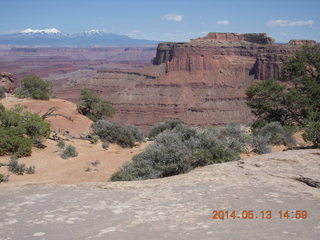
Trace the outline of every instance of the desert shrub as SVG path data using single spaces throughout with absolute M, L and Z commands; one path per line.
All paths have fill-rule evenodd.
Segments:
M 101 164 L 100 160 L 96 160 L 92 162 L 91 163 L 92 166 L 96 166 L 100 164 Z
M 47 100 L 50 98 L 52 91 L 52 83 L 44 80 L 36 76 L 32 75 L 28 76 L 21 81 L 21 88 L 17 89 L 15 95 L 20 98 L 25 98 L 29 97 L 34 99 L 38 99 Z
M 93 144 L 97 144 L 100 139 L 101 138 L 97 135 L 92 135 L 94 136 L 90 136 L 90 142 Z
M 107 141 L 111 143 L 115 143 L 118 144 L 123 147 L 133 147 L 135 143 L 135 140 L 133 135 L 131 131 L 127 128 L 118 124 L 109 122 L 105 120 L 100 120 L 92 124 L 92 128 L 94 132 L 94 134 L 98 135 L 103 142 Z
M 66 159 L 73 157 L 74 157 L 78 156 L 78 152 L 77 152 L 75 147 L 71 145 L 68 145 L 60 155 L 61 158 Z
M 127 163 L 117 172 L 111 178 L 112 181 L 126 181 L 165 177 L 185 173 L 196 167 L 239 159 L 240 152 L 244 150 L 244 146 L 246 142 L 246 137 L 240 132 L 240 128 L 230 127 L 221 129 L 215 128 L 200 129 L 189 127 L 183 124 L 177 124 L 176 127 L 169 131 L 164 131 L 155 138 L 154 144 L 146 148 L 144 152 L 134 156 L 131 163 Z
M 23 175 L 26 169 L 26 168 L 25 164 L 20 164 L 18 163 L 18 159 L 15 157 L 11 157 L 9 162 L 8 165 L 8 169 L 9 171 L 18 175 Z
M 24 136 L 22 131 L 20 129 L 14 128 L 6 128 L 0 127 L 0 156 L 11 154 L 13 154 L 18 157 L 26 156 L 30 156 L 31 155 L 32 147 L 32 140 Z
M 57 147 L 60 149 L 64 149 L 66 144 L 65 143 L 63 140 L 59 140 L 57 144 Z
M 281 122 L 270 122 L 262 128 L 261 129 L 259 133 L 259 135 L 264 136 L 270 135 L 269 143 L 275 145 L 282 145 L 280 144 L 287 145 L 293 144 L 296 142 L 295 141 L 292 136 L 292 132 L 285 128 L 279 123 Z
M 34 174 L 35 172 L 35 166 L 31 166 L 27 167 L 26 166 L 25 164 L 20 164 L 17 157 L 11 157 L 9 162 L 8 165 L 8 169 L 9 171 L 18 175 L 22 175 L 26 173 L 27 174 Z
M 131 131 L 132 134 L 135 140 L 135 141 L 139 142 L 143 142 L 145 139 L 143 131 L 141 129 L 134 125 L 128 125 L 125 127 L 127 127 L 129 131 Z
M 25 173 L 28 174 L 35 174 L 35 166 L 30 166 L 26 168 Z
M 80 97 L 80 101 L 77 107 L 79 113 L 84 115 L 91 119 L 93 121 L 97 121 L 102 118 L 106 116 L 110 117 L 116 112 L 109 101 L 100 99 L 100 98 L 97 94 L 90 90 L 83 88 L 85 89 L 81 89 Z
M 0 174 L 0 183 L 3 182 L 8 182 L 9 180 L 9 175 L 7 174 L 8 175 Z
M 270 153 L 271 151 L 271 147 L 270 149 L 269 144 L 271 136 L 269 135 L 263 136 L 265 135 L 258 135 L 253 138 L 253 144 L 252 142 L 253 147 L 253 151 L 259 154 L 263 154 Z
M 102 148 L 106 150 L 107 150 L 110 144 L 110 142 L 106 141 L 104 141 L 102 145 Z
M 4 87 L 0 86 L 0 99 L 4 99 L 6 96 L 6 89 L 5 91 Z
M 292 132 L 289 128 L 285 128 L 278 122 L 270 122 L 259 130 L 255 134 L 253 138 L 253 143 L 254 151 L 260 154 L 263 154 L 271 152 L 270 144 L 271 145 L 280 145 L 291 146 L 295 144 L 296 143 L 294 138 L 293 137 Z
M 172 120 L 168 120 L 168 121 L 155 124 L 151 129 L 149 134 L 148 137 L 152 139 L 162 132 L 166 130 L 171 130 L 175 128 L 178 125 L 182 124 L 181 120 L 178 120 L 174 119 Z
M 42 143 L 44 142 L 40 139 L 33 139 L 32 141 L 32 145 L 37 148 L 42 149 L 46 148 L 47 146 Z
M 304 132 L 303 137 L 305 141 L 309 141 L 313 142 L 315 146 L 319 146 L 320 144 L 320 121 L 310 121 L 306 127 Z

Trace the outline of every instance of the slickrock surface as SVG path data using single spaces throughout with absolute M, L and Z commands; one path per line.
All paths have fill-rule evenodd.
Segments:
M 62 240 L 79 239 L 135 239 L 204 239 L 245 239 L 294 239 L 314 240 L 319 238 L 320 232 L 320 189 L 312 187 L 295 179 L 301 176 L 320 181 L 320 150 L 298 150 L 278 153 L 273 153 L 239 161 L 213 165 L 197 169 L 187 174 L 168 178 L 136 182 L 96 183 L 63 186 L 59 185 L 31 186 L 12 188 L 2 187 L 0 193 L 1 204 L 0 209 L 0 239 L 58 239 Z M 235 210 L 238 217 L 243 210 L 253 210 L 258 218 L 250 219 L 237 219 L 217 220 L 211 219 L 213 210 Z M 305 210 L 309 213 L 307 219 L 296 219 L 292 211 Z M 259 212 L 268 210 L 272 211 L 272 219 L 261 219 Z M 291 216 L 287 219 L 280 219 L 278 210 L 289 211 Z

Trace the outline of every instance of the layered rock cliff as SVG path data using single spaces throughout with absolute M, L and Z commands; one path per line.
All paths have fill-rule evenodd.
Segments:
M 154 123 L 174 118 L 178 118 L 187 123 L 196 125 L 223 124 L 232 122 L 247 123 L 251 121 L 253 117 L 250 110 L 246 105 L 245 96 L 245 89 L 256 80 L 273 79 L 279 79 L 281 64 L 304 44 L 314 45 L 314 41 L 292 41 L 288 44 L 279 45 L 275 43 L 273 39 L 264 34 L 210 33 L 202 38 L 194 39 L 187 43 L 162 43 L 158 45 L 157 51 L 152 65 L 139 71 L 109 70 L 99 71 L 94 79 L 85 82 L 103 96 L 112 101 L 117 111 L 112 121 L 135 124 L 147 130 Z
M 224 68 L 238 60 L 238 65 L 243 68 L 249 67 L 248 71 L 248 75 L 254 75 L 254 78 L 262 80 L 270 78 L 274 79 L 278 79 L 281 65 L 284 61 L 303 45 L 313 45 L 317 42 L 310 40 L 291 40 L 288 44 L 280 45 L 275 44 L 273 39 L 262 33 L 258 34 L 213 33 L 209 33 L 208 35 L 202 38 L 194 39 L 187 43 L 159 43 L 156 56 L 153 60 L 153 64 L 157 65 L 165 63 L 167 72 L 176 71 L 187 71 L 191 72 L 200 71 L 209 71 L 220 68 Z M 244 65 L 241 65 L 242 60 L 245 60 Z M 246 62 L 249 65 L 245 66 Z

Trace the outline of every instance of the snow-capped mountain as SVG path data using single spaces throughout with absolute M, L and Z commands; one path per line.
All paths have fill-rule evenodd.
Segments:
M 17 45 L 25 45 L 29 46 L 38 45 L 57 47 L 65 47 L 69 46 L 74 47 L 106 46 L 134 46 L 151 45 L 155 45 L 159 42 L 156 41 L 139 39 L 134 39 L 127 36 L 110 33 L 95 29 L 79 33 L 69 34 L 61 32 L 60 30 L 55 28 L 43 29 L 34 29 L 29 28 L 17 33 L 6 34 L 0 35 L 0 44 Z

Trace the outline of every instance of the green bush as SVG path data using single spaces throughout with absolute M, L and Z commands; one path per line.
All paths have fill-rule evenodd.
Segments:
M 4 99 L 6 96 L 6 89 L 5 91 L 4 87 L 0 86 L 0 99 Z
M 133 134 L 127 127 L 119 125 L 119 124 L 109 122 L 105 120 L 100 120 L 92 124 L 92 128 L 95 135 L 98 135 L 103 142 L 107 141 L 111 143 L 115 143 L 118 144 L 123 147 L 133 147 L 135 144 L 135 139 Z
M 30 138 L 34 139 L 41 138 L 48 138 L 51 132 L 50 128 L 50 124 L 44 121 L 44 119 L 37 114 L 34 114 L 29 112 L 25 112 L 22 116 L 22 121 L 21 126 L 24 130 L 25 128 L 25 132 Z
M 84 115 L 91 119 L 93 121 L 97 121 L 102 118 L 106 116 L 111 117 L 116 112 L 109 101 L 100 99 L 100 98 L 97 94 L 90 90 L 83 88 L 85 89 L 81 89 L 80 97 L 80 101 L 77 107 L 79 113 Z
M 35 99 L 48 100 L 50 97 L 52 93 L 52 83 L 44 80 L 36 76 L 32 75 L 28 76 L 21 81 L 21 88 L 17 89 L 15 95 L 20 98 L 25 98 L 29 97 Z
M 47 138 L 50 133 L 50 124 L 45 122 L 39 115 L 27 112 L 22 113 L 24 107 L 20 106 L 17 106 L 11 110 L 5 110 L 3 106 L 0 103 L 0 155 L 14 154 L 18 157 L 26 156 L 30 156 L 33 142 L 35 143 L 39 142 L 43 138 Z
M 0 127 L 0 156 L 6 155 L 13 154 L 18 157 L 29 156 L 31 155 L 32 147 L 32 140 L 24 136 L 22 131 L 16 128 L 6 128 Z
M 315 146 L 319 146 L 320 144 L 320 121 L 310 121 L 306 127 L 304 132 L 303 137 L 305 141 L 309 141 L 313 142 Z
M 71 145 L 68 145 L 60 155 L 61 158 L 66 159 L 73 157 L 74 157 L 78 156 L 78 152 L 77 152 L 75 147 Z
M 127 163 L 117 172 L 111 178 L 112 181 L 126 181 L 165 177 L 185 173 L 196 167 L 203 166 L 210 164 L 236 160 L 239 159 L 239 155 L 244 149 L 247 138 L 236 126 L 230 126 L 221 129 L 215 128 L 208 128 L 204 129 L 192 128 L 182 124 L 178 124 L 171 130 L 163 132 L 156 137 L 154 144 L 146 148 L 144 152 L 134 156 L 131 163 Z

